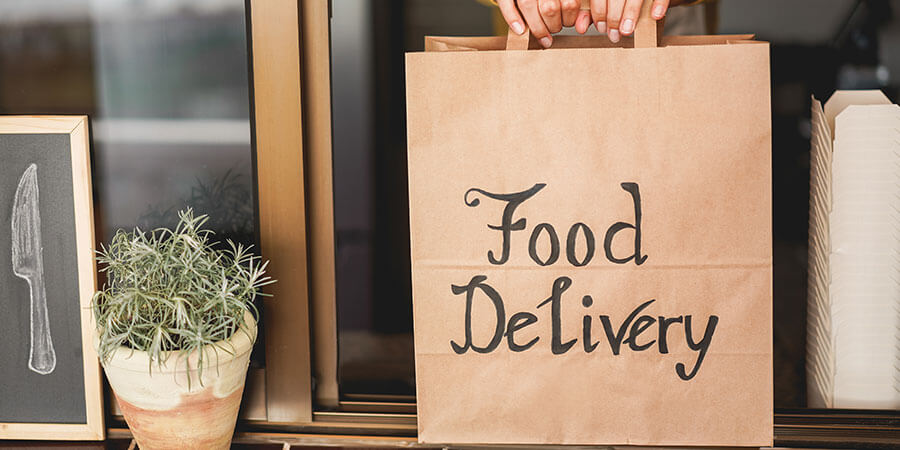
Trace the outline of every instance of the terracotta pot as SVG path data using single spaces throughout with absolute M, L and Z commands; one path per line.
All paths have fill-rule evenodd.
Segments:
M 229 339 L 205 346 L 187 356 L 172 352 L 163 353 L 164 364 L 160 367 L 155 361 L 151 366 L 146 352 L 120 347 L 103 367 L 128 426 L 141 450 L 192 448 L 197 449 L 229 449 L 238 413 L 253 343 L 256 337 L 257 327 L 252 315 L 247 312 L 244 332 L 237 332 Z M 202 370 L 198 363 L 200 351 L 204 352 Z

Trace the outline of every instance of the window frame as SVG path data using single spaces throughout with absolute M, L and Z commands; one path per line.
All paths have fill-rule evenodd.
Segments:
M 330 7 L 329 0 L 246 0 L 250 46 L 253 122 L 251 127 L 256 169 L 261 255 L 270 261 L 269 272 L 279 282 L 271 286 L 264 304 L 266 368 L 248 378 L 249 402 L 242 414 L 240 427 L 247 430 L 377 435 L 410 437 L 417 435 L 413 403 L 396 398 L 364 398 L 341 401 L 338 396 L 332 164 L 331 159 L 331 101 L 329 33 Z
M 305 97 L 303 117 L 307 132 L 305 142 L 307 146 L 306 162 L 309 174 L 306 184 L 308 189 L 309 215 L 310 306 L 312 317 L 313 374 L 316 380 L 315 398 L 317 405 L 330 409 L 339 407 L 337 310 L 336 284 L 333 165 L 332 160 L 331 57 L 330 36 L 331 0 L 298 0 L 302 24 L 301 41 L 301 62 Z
M 306 258 L 296 256 L 307 254 L 303 132 L 299 36 L 298 3 L 290 0 L 250 0 L 246 3 L 250 60 L 252 112 L 251 139 L 255 153 L 260 251 L 263 256 L 271 261 L 268 269 L 271 276 L 279 281 L 266 290 L 273 296 L 264 299 L 266 367 L 265 372 L 265 413 L 263 423 L 307 423 L 312 421 L 308 278 Z

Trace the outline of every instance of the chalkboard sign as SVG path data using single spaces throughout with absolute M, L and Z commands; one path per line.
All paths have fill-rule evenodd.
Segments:
M 94 244 L 87 122 L 86 116 L 22 117 L 0 117 L 0 273 L 0 428 L 0 439 L 67 439 L 78 440 L 103 439 L 102 392 L 98 360 L 91 342 L 90 298 L 97 287 L 92 249 Z

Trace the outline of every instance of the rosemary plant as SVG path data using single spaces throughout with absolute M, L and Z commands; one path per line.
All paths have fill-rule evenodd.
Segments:
M 162 228 L 147 232 L 136 229 L 132 232 L 118 231 L 107 246 L 102 246 L 96 258 L 107 278 L 103 289 L 95 293 L 92 300 L 92 307 L 99 334 L 99 356 L 105 364 L 120 346 L 149 353 L 151 370 L 154 362 L 161 366 L 171 354 L 185 356 L 207 345 L 226 340 L 242 329 L 247 311 L 257 318 L 258 313 L 253 303 L 255 296 L 263 294 L 260 287 L 275 282 L 264 274 L 268 262 L 263 263 L 244 246 L 228 240 L 226 248 L 211 240 L 213 232 L 203 228 L 209 217 L 203 215 L 195 216 L 191 208 L 179 213 L 179 222 L 174 230 Z M 202 371 L 204 352 L 198 352 L 198 366 Z M 190 370 L 189 358 L 183 359 Z M 231 349 L 218 347 L 231 354 Z

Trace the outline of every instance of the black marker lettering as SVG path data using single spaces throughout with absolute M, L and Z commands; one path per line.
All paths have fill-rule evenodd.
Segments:
M 489 353 L 495 351 L 505 340 L 510 352 L 517 353 L 531 350 L 543 338 L 538 334 L 546 327 L 532 327 L 544 316 L 526 311 L 511 313 L 508 322 L 501 294 L 486 282 L 487 275 L 474 275 L 466 285 L 450 285 L 453 295 L 465 295 L 465 339 L 462 344 L 450 339 L 451 350 L 461 355 L 471 350 L 476 353 Z M 659 354 L 669 354 L 670 332 L 674 324 L 681 324 L 688 348 L 697 354 L 693 367 L 688 369 L 689 361 L 675 363 L 675 372 L 681 380 L 690 381 L 697 375 L 709 350 L 719 319 L 716 315 L 709 316 L 702 338 L 696 342 L 691 315 L 670 316 L 643 314 L 657 299 L 649 299 L 633 309 L 615 330 L 609 315 L 598 315 L 613 356 L 619 356 L 625 343 L 632 352 L 642 352 L 657 346 Z M 637 267 L 646 262 L 648 256 L 642 254 L 642 209 L 639 185 L 633 182 L 620 183 L 621 188 L 631 195 L 634 211 L 634 222 L 619 221 L 612 224 L 606 231 L 603 241 L 604 252 L 607 260 L 615 264 L 628 264 L 633 260 Z M 512 232 L 526 230 L 526 217 L 514 217 L 517 208 L 544 188 L 545 183 L 536 183 L 529 190 L 508 194 L 496 194 L 474 187 L 465 192 L 464 201 L 467 206 L 476 208 L 480 203 L 479 194 L 504 203 L 500 225 L 487 224 L 489 229 L 501 232 L 501 248 L 487 251 L 488 261 L 495 265 L 503 265 L 510 260 Z M 549 304 L 550 329 L 551 333 L 550 349 L 555 356 L 569 352 L 579 342 L 577 336 L 563 342 L 562 296 L 573 284 L 571 277 L 559 276 L 552 282 L 551 295 L 537 305 L 538 310 Z M 528 255 L 538 266 L 549 266 L 558 262 L 561 252 L 559 235 L 552 224 L 544 222 L 534 227 L 528 240 Z M 577 222 L 569 227 L 564 245 L 566 258 L 573 267 L 587 266 L 594 258 L 597 244 L 594 233 L 586 223 Z M 582 318 L 581 342 L 585 354 L 594 352 L 602 341 L 593 339 L 593 315 L 586 311 Z M 618 232 L 629 229 L 634 233 L 633 251 L 626 257 L 618 257 L 612 253 Z M 476 293 L 490 301 L 494 313 L 487 312 L 484 317 L 475 317 L 474 303 Z M 490 326 L 491 320 L 495 320 L 492 336 L 485 346 L 476 345 L 472 327 L 478 330 L 478 341 L 484 343 L 488 338 L 481 325 Z M 583 308 L 591 308 L 595 303 L 591 295 L 581 295 Z M 549 254 L 538 255 L 538 242 L 549 245 Z M 584 253 L 577 251 L 579 239 L 584 241 Z M 615 251 L 622 253 L 623 241 L 621 236 Z M 479 304 L 479 311 L 487 311 L 487 303 Z M 521 332 L 530 326 L 532 332 Z
M 621 184 L 621 187 L 632 195 L 635 212 L 635 222 L 633 225 L 625 222 L 618 222 L 614 224 L 608 229 L 605 237 L 604 246 L 607 259 L 612 262 L 619 264 L 625 264 L 634 259 L 636 265 L 641 265 L 646 261 L 647 255 L 641 256 L 641 204 L 638 184 L 627 182 Z M 634 235 L 634 253 L 630 256 L 624 259 L 616 258 L 612 253 L 612 244 L 615 234 L 626 228 L 631 228 L 635 230 Z
M 497 265 L 501 265 L 507 262 L 510 254 L 510 247 L 511 231 L 517 231 L 524 230 L 526 226 L 526 219 L 524 218 L 518 220 L 513 223 L 513 215 L 516 208 L 547 185 L 543 183 L 538 183 L 528 190 L 511 194 L 497 194 L 488 192 L 478 188 L 472 188 L 467 191 L 464 196 L 464 201 L 467 206 L 474 207 L 478 206 L 480 202 L 479 198 L 468 199 L 470 193 L 475 192 L 480 193 L 492 199 L 507 202 L 502 214 L 501 225 L 488 225 L 489 229 L 502 231 L 502 248 L 500 258 L 496 258 L 493 251 L 488 251 L 488 259 L 491 264 Z
M 657 342 L 655 339 L 645 344 L 641 345 L 637 344 L 637 338 L 648 328 L 656 322 L 656 319 L 650 316 L 644 315 L 637 318 L 632 325 L 629 332 L 629 336 L 625 341 L 629 346 L 632 351 L 641 351 L 645 350 Z
M 556 262 L 559 256 L 560 250 L 559 238 L 554 228 L 550 224 L 542 223 L 535 227 L 530 237 L 528 250 L 531 259 L 541 266 L 547 266 Z M 546 260 L 542 261 L 537 253 L 537 240 L 544 229 L 550 240 L 551 249 L 550 254 Z
M 658 337 L 659 345 L 659 353 L 664 354 L 668 354 L 668 347 L 667 343 L 668 331 L 669 326 L 674 323 L 682 323 L 684 317 L 680 316 L 672 318 L 666 318 L 662 316 L 658 316 L 659 328 L 659 333 Z
M 534 323 L 538 320 L 534 314 L 526 312 L 520 312 L 515 314 L 510 318 L 506 333 L 507 341 L 510 350 L 514 352 L 521 352 L 529 349 L 539 341 L 539 337 L 535 337 L 527 343 L 523 345 L 518 345 L 515 341 L 514 332 Z
M 605 315 L 599 315 L 600 318 L 610 345 L 613 355 L 618 355 L 620 351 L 620 347 L 623 341 L 627 329 L 629 325 L 640 312 L 656 300 L 652 299 L 636 307 L 620 326 L 618 332 L 613 333 L 609 316 Z
M 684 319 L 684 324 L 687 343 L 692 350 L 699 351 L 699 355 L 694 367 L 690 373 L 686 373 L 685 363 L 676 363 L 676 372 L 681 379 L 687 381 L 693 378 L 697 373 L 708 350 L 718 321 L 718 317 L 714 315 L 710 316 L 702 340 L 698 343 L 694 343 L 691 321 L 693 316 L 687 315 Z
M 579 267 L 587 265 L 590 262 L 594 255 L 595 247 L 595 241 L 593 233 L 589 227 L 583 223 L 578 222 L 570 227 L 567 237 L 566 254 L 568 261 L 574 266 Z M 577 234 L 579 229 L 583 230 L 586 243 L 586 253 L 584 258 L 582 261 L 578 261 L 575 254 L 575 250 Z
M 594 351 L 599 343 L 600 342 L 591 342 L 592 317 L 586 314 L 583 318 L 583 347 L 586 353 L 590 353 Z M 593 300 L 591 296 L 585 295 L 582 301 L 584 307 L 587 308 L 593 305 Z
M 505 314 L 503 302 L 498 292 L 490 286 L 484 282 L 487 277 L 483 275 L 475 275 L 467 285 L 458 286 L 456 285 L 451 285 L 452 294 L 459 295 L 466 292 L 465 333 L 465 345 L 461 346 L 455 342 L 451 340 L 450 344 L 455 353 L 459 354 L 463 354 L 470 348 L 478 353 L 489 353 L 498 347 L 504 334 Z M 474 293 L 477 288 L 485 293 L 491 301 L 496 311 L 496 325 L 493 337 L 489 344 L 485 347 L 479 347 L 474 344 L 472 338 L 472 308 Z
M 549 303 L 551 304 L 552 334 L 551 348 L 553 354 L 561 354 L 566 353 L 577 341 L 576 337 L 564 343 L 561 342 L 561 299 L 562 293 L 570 287 L 572 283 L 571 279 L 567 277 L 559 277 L 553 283 L 551 296 L 542 302 L 537 307 L 539 308 Z

